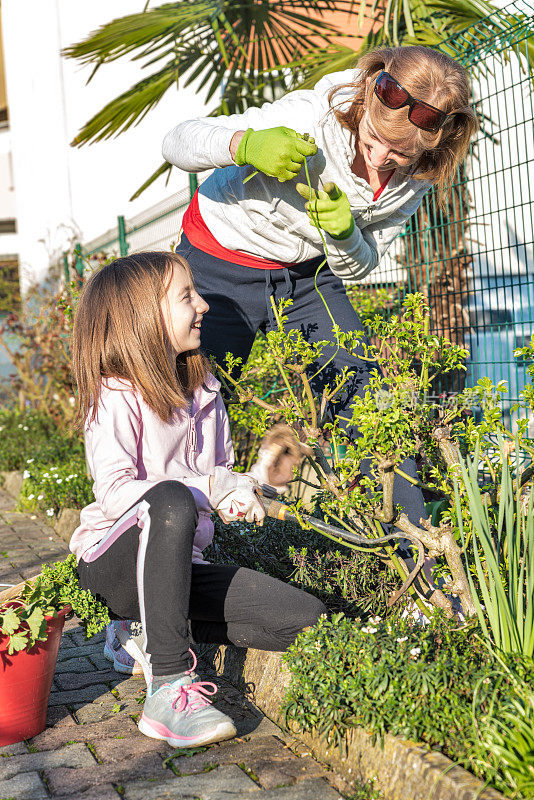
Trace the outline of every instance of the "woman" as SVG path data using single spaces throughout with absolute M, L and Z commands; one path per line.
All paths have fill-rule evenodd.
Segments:
M 199 292 L 211 306 L 202 329 L 202 348 L 222 363 L 228 351 L 246 361 L 257 331 L 275 327 L 270 299 L 292 298 L 293 303 L 286 310 L 289 328 L 300 329 L 310 342 L 332 339 L 332 318 L 345 331 L 363 329 L 345 293 L 343 282 L 359 281 L 373 270 L 430 188 L 434 185 L 443 204 L 453 175 L 464 158 L 478 122 L 470 106 L 469 78 L 462 67 L 445 55 L 421 46 L 378 49 L 360 58 L 356 68 L 323 77 L 313 90 L 297 90 L 270 104 L 235 115 L 185 121 L 168 133 L 162 146 L 165 159 L 190 173 L 217 168 L 201 186 L 184 216 L 182 234 L 175 251 L 188 260 Z M 321 360 L 310 372 L 329 362 L 314 378 L 311 386 L 317 395 L 335 372 L 348 367 L 351 377 L 345 392 L 330 409 L 330 414 L 349 418 L 351 398 L 364 392 L 372 365 L 341 351 L 325 348 Z M 414 524 L 426 514 L 421 492 L 399 476 L 395 477 L 394 502 L 403 506 Z M 305 159 L 313 189 L 311 196 L 307 183 L 294 183 L 295 176 L 302 180 Z M 401 468 L 415 477 L 415 463 L 409 459 Z M 318 270 L 324 258 L 323 236 L 327 246 L 327 263 Z M 358 431 L 346 429 L 353 438 Z

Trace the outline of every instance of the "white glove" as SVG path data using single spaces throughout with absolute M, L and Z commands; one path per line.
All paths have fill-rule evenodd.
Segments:
M 267 484 L 275 488 L 278 493 L 286 493 L 289 488 L 288 482 L 293 476 L 293 468 L 299 466 L 305 456 L 311 452 L 310 448 L 299 441 L 289 426 L 282 424 L 277 424 L 263 438 L 259 451 L 257 460 L 247 474 L 256 480 L 260 484 Z
M 261 522 L 266 514 L 255 492 L 256 482 L 250 476 L 228 470 L 223 467 L 215 467 L 209 499 L 211 505 L 219 514 L 223 522 L 227 523 L 239 519 L 245 519 L 250 522 Z
M 262 523 L 265 516 L 265 511 L 255 491 L 242 488 L 239 488 L 234 490 L 223 499 L 217 507 L 217 511 L 224 524 L 244 518 L 247 522 Z

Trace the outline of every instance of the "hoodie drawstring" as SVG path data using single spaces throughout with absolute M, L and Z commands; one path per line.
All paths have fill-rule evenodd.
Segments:
M 265 270 L 265 279 L 266 283 L 265 292 L 265 299 L 270 329 L 274 331 L 277 327 L 270 300 L 271 296 L 275 296 L 275 285 L 273 279 L 272 270 Z M 292 289 L 290 275 L 288 269 L 284 267 L 282 271 L 285 283 L 284 292 L 284 298 L 290 298 Z M 280 270 L 276 270 L 276 274 L 280 274 Z

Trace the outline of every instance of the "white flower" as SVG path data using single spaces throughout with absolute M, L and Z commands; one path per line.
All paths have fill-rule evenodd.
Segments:
M 58 478 L 56 482 L 57 484 L 61 484 L 62 483 L 62 479 L 60 479 Z
M 33 457 L 32 459 L 28 459 L 26 463 L 29 464 L 33 463 L 34 461 Z
M 23 426 L 23 430 L 26 431 L 30 430 L 29 429 L 28 426 Z
M 42 500 L 44 496 L 45 495 L 39 494 L 41 495 L 38 495 L 37 499 L 40 500 Z
M 24 480 L 30 477 L 30 472 L 27 470 L 26 469 L 23 473 L 23 480 Z
M 47 473 L 43 473 L 43 477 L 45 478 L 49 478 L 50 477 L 48 471 Z
M 417 647 L 415 647 L 410 650 L 410 654 L 414 657 L 416 657 L 420 654 L 421 650 L 421 648 Z
M 56 479 L 60 476 L 56 473 L 53 473 L 52 477 Z
M 374 617 L 376 618 L 370 617 L 369 621 L 370 623 L 375 625 L 379 623 L 380 622 L 382 618 L 379 616 Z
M 378 628 L 368 627 L 362 627 L 361 630 L 364 633 L 368 633 L 372 634 L 376 633 L 377 629 Z
M 4 428 L 4 426 L 0 426 L 0 430 L 1 432 Z
M 28 499 L 31 500 L 36 496 L 32 493 L 33 494 L 28 495 Z
M 22 429 L 23 427 L 22 423 L 21 425 L 20 423 L 18 426 L 19 429 Z
M 408 637 L 406 636 L 402 637 L 398 637 L 396 640 L 397 643 L 401 643 L 405 641 L 407 641 Z
M 55 514 L 54 513 L 53 509 L 48 509 L 46 512 L 47 515 L 51 517 Z
M 70 396 L 68 401 L 70 406 L 73 407 L 74 407 L 75 403 L 76 402 L 74 397 Z

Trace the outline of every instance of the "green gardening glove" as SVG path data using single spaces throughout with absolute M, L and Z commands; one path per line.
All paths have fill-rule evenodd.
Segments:
M 240 166 L 248 164 L 265 174 L 276 178 L 281 182 L 293 179 L 298 175 L 306 157 L 313 155 L 317 152 L 317 147 L 312 140 L 306 140 L 292 129 L 281 126 L 264 130 L 256 131 L 250 128 L 244 134 L 238 146 L 235 161 Z
M 355 224 L 346 193 L 342 192 L 335 183 L 329 182 L 324 185 L 324 189 L 316 192 L 307 185 L 302 183 L 297 183 L 296 188 L 300 195 L 309 202 L 304 205 L 311 224 L 318 228 L 322 228 L 334 238 L 341 240 L 348 238 L 353 232 Z

